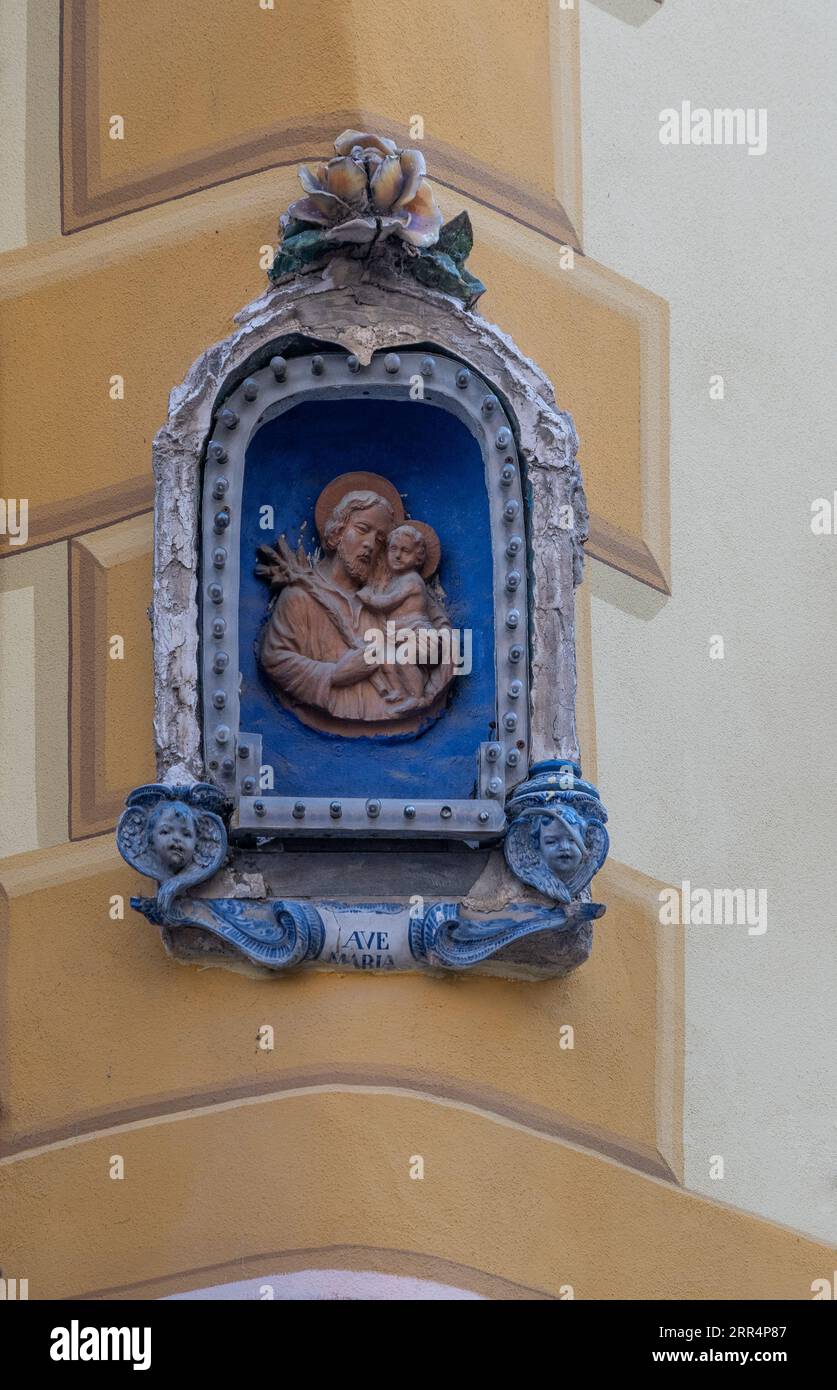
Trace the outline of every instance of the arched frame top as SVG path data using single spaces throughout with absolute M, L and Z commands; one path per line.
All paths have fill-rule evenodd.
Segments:
M 302 276 L 293 283 L 274 287 L 238 314 L 236 332 L 198 358 L 181 386 L 172 391 L 168 421 L 155 439 L 155 599 L 154 612 L 155 734 L 159 778 L 170 783 L 191 782 L 211 776 L 204 753 L 199 630 L 199 552 L 202 473 L 207 443 L 214 435 L 222 406 L 240 414 L 242 439 L 264 412 L 268 395 L 246 403 L 253 420 L 238 411 L 245 379 L 267 380 L 271 355 L 287 355 L 292 373 L 306 373 L 309 391 L 341 389 L 328 374 L 315 381 L 299 354 L 309 348 L 343 362 L 350 353 L 359 359 L 361 371 L 382 390 L 405 391 L 405 381 L 387 383 L 381 357 L 384 351 L 438 353 L 443 373 L 465 366 L 474 374 L 473 396 L 452 386 L 440 403 L 463 412 L 470 429 L 484 430 L 479 404 L 484 394 L 495 394 L 514 434 L 515 490 L 524 481 L 519 495 L 529 548 L 528 597 L 528 633 L 530 682 L 526 736 L 529 763 L 548 757 L 577 759 L 573 590 L 581 575 L 582 546 L 587 534 L 587 509 L 576 458 L 577 441 L 571 419 L 556 407 L 551 384 L 505 334 L 447 296 L 381 273 L 366 273 L 361 283 L 337 284 L 336 266 L 329 276 Z M 490 427 L 483 456 L 500 458 Z M 496 565 L 507 564 L 503 547 L 495 547 Z
M 423 351 L 376 354 L 367 365 L 345 352 L 276 356 L 229 392 L 215 418 L 204 467 L 200 585 L 202 702 L 205 760 L 208 778 L 224 790 L 237 807 L 234 825 L 239 828 L 294 835 L 398 835 L 480 839 L 498 835 L 506 827 L 503 807 L 507 794 L 527 775 L 529 746 L 528 612 L 525 508 L 513 424 L 489 383 L 459 360 Z M 374 787 L 367 795 L 377 800 L 371 817 L 366 796 L 341 798 L 341 816 L 335 823 L 329 797 L 283 795 L 281 785 L 271 792 L 257 790 L 262 743 L 258 735 L 240 728 L 239 618 L 240 540 L 247 447 L 261 427 L 302 402 L 376 399 L 408 401 L 419 389 L 422 403 L 438 406 L 462 421 L 477 442 L 483 461 L 492 553 L 495 739 L 474 744 L 475 798 L 445 796 L 445 768 L 434 769 L 434 798 L 406 785 L 401 797 L 379 797 Z

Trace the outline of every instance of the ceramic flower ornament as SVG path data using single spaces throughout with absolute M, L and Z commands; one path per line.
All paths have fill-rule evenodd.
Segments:
M 464 265 L 474 239 L 467 212 L 462 212 L 445 225 L 428 181 L 423 153 L 415 149 L 399 149 L 394 140 L 372 133 L 347 130 L 334 141 L 335 157 L 312 166 L 301 166 L 298 173 L 305 195 L 293 202 L 280 220 L 281 243 L 269 275 L 275 281 L 317 269 L 332 256 L 379 263 L 384 260 L 398 273 L 407 272 L 429 287 L 439 289 L 472 306 L 485 287 Z
M 348 130 L 335 141 L 336 157 L 311 169 L 302 165 L 298 174 L 306 196 L 292 204 L 288 211 L 288 218 L 326 228 L 329 241 L 367 243 L 394 235 L 414 248 L 428 248 L 437 241 L 442 223 L 442 215 L 436 204 L 431 187 L 425 178 L 426 168 L 423 155 L 415 149 L 399 150 L 394 141 L 377 135 Z

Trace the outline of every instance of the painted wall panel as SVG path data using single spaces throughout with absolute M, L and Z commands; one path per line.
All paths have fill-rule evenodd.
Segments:
M 185 968 L 165 957 L 153 928 L 135 920 L 126 903 L 144 882 L 125 868 L 106 836 L 7 860 L 0 876 L 6 907 L 7 984 L 3 1148 L 14 1152 L 140 1114 L 152 1115 L 221 1094 L 231 1097 L 335 1082 L 403 1086 L 483 1106 L 669 1176 L 680 1171 L 676 1141 L 680 1112 L 679 964 L 657 955 L 656 905 L 659 886 L 611 863 L 600 880 L 618 931 L 599 934 L 591 962 L 568 980 L 530 986 L 483 979 L 440 981 L 419 976 L 378 978 L 311 974 L 287 982 Z M 257 1033 L 265 1022 L 275 1027 L 277 1047 L 269 1053 L 258 1048 Z M 657 1014 L 665 1002 L 674 1022 L 664 1032 L 658 1028 Z M 121 895 L 126 918 L 111 917 L 113 895 Z M 34 933 L 34 924 L 53 920 L 55 932 Z M 62 993 L 61 980 L 77 980 L 72 997 Z
M 830 1270 L 833 1252 L 823 1245 L 607 1161 L 476 1113 L 409 1096 L 323 1092 L 181 1116 L 76 1143 L 0 1169 L 3 1188 L 14 1173 L 18 1195 L 7 1227 L 9 1259 L 30 1272 L 30 1297 L 115 1294 L 138 1284 L 145 1293 L 173 1292 L 171 1273 L 179 1264 L 181 1289 L 206 1284 L 206 1266 L 269 1274 L 277 1268 L 275 1251 L 296 1251 L 297 1269 L 310 1266 L 309 1247 L 367 1245 L 370 1230 L 409 1274 L 412 1251 L 472 1269 L 471 1286 L 492 1275 L 555 1299 L 570 1285 L 576 1298 L 730 1298 L 809 1298 L 812 1281 Z M 110 1180 L 107 1170 L 115 1153 L 124 1158 L 124 1180 Z M 424 1179 L 409 1178 L 411 1155 L 424 1157 Z M 53 1252 L 69 1235 L 67 1254 L 59 1266 Z
M 468 0 L 454 7 L 438 0 L 383 13 L 375 0 L 311 0 L 291 8 L 214 0 L 186 0 L 175 8 L 159 0 L 136 6 L 128 0 L 66 0 L 62 43 L 63 87 L 64 230 L 69 231 L 229 179 L 319 155 L 343 129 L 384 129 L 404 143 L 415 142 L 416 118 L 426 123 L 420 139 L 442 182 L 496 205 L 510 206 L 520 219 L 577 245 L 573 219 L 579 212 L 577 13 L 542 0 L 523 0 L 512 15 L 501 0 Z M 541 90 L 540 102 L 520 102 L 517 94 L 533 83 Z M 124 136 L 111 139 L 113 116 L 123 117 Z M 503 49 L 502 71 L 495 59 L 498 45 Z
M 113 827 L 130 789 L 154 778 L 150 621 L 147 612 L 151 597 L 152 518 L 148 513 L 75 539 L 70 548 L 72 649 L 70 730 L 71 802 L 71 838 L 95 834 Z
M 0 603 L 4 604 L 0 633 L 3 654 L 0 699 L 3 711 L 0 723 L 4 785 L 0 797 L 0 854 L 5 855 L 61 843 L 67 839 L 68 765 L 68 668 L 67 547 L 63 543 L 29 552 L 12 551 L 0 563 Z

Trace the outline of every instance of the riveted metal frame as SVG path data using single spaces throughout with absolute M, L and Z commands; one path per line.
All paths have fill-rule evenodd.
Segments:
M 218 410 L 206 452 L 202 500 L 202 559 L 200 582 L 204 751 L 208 775 L 237 805 L 232 827 L 285 835 L 370 833 L 476 840 L 500 835 L 505 828 L 504 802 L 508 792 L 527 775 L 529 756 L 529 665 L 525 519 L 519 462 L 512 424 L 488 382 L 459 360 L 439 354 L 403 351 L 376 354 L 366 366 L 353 355 L 339 352 L 275 358 L 241 382 Z M 238 616 L 241 507 L 247 446 L 260 426 L 304 400 L 357 398 L 416 399 L 420 397 L 457 415 L 477 440 L 484 460 L 493 560 L 496 740 L 475 746 L 477 796 L 472 800 L 412 798 L 289 798 L 258 790 L 261 738 L 239 730 Z

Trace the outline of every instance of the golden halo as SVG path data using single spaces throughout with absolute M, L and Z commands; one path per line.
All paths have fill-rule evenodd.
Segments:
M 402 498 L 392 483 L 380 475 L 367 472 L 348 472 L 336 477 L 323 489 L 315 505 L 315 524 L 321 540 L 323 541 L 324 529 L 335 508 L 348 493 L 359 491 L 372 491 L 377 493 L 390 504 L 395 515 L 395 526 L 406 520 Z
M 407 520 L 398 524 L 410 526 L 419 531 L 425 541 L 426 551 L 426 558 L 420 572 L 424 579 L 430 578 L 438 568 L 441 556 L 441 546 L 437 533 L 428 523 L 411 518 L 407 518 Z

